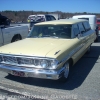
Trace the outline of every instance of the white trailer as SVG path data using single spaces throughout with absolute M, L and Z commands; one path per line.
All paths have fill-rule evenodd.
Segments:
M 99 29 L 98 31 L 96 20 L 97 20 L 96 15 L 76 15 L 71 18 L 76 19 L 83 19 L 88 20 L 91 27 L 91 29 L 96 31 L 96 35 L 97 37 L 95 41 L 98 41 Z

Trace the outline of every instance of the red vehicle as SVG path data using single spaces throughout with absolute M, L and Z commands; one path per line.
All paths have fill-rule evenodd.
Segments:
M 100 18 L 97 18 L 97 22 L 98 30 L 100 30 Z

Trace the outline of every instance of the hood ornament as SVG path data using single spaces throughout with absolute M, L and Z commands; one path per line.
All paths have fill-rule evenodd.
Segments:
M 60 50 L 56 52 L 55 53 L 54 55 L 58 54 L 61 50 Z

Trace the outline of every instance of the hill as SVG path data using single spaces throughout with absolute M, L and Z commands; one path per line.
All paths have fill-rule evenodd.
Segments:
M 5 10 L 7 11 L 1 11 L 0 13 L 5 16 L 6 16 L 10 19 L 11 19 L 13 23 L 20 22 L 25 22 L 26 24 L 28 16 L 34 14 L 43 14 L 56 13 L 60 15 L 60 18 L 69 18 L 73 16 L 73 15 L 77 15 L 88 14 L 94 14 L 98 16 L 96 17 L 100 17 L 100 13 L 89 13 L 85 12 L 81 13 L 77 12 L 75 13 L 65 12 L 57 11 L 53 12 L 49 12 L 37 11 L 38 12 L 34 11 L 23 11 L 25 10 L 21 11 L 11 11 Z

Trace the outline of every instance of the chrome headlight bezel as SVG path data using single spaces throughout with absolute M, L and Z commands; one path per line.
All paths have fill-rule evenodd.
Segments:
M 40 61 L 40 66 L 43 68 L 47 68 L 49 65 L 48 61 L 43 59 L 43 60 Z
M 39 68 L 50 69 L 56 69 L 58 64 L 58 61 L 55 59 L 35 59 L 38 61 L 38 65 L 34 64 Z M 35 61 L 35 60 L 34 59 L 34 61 Z

